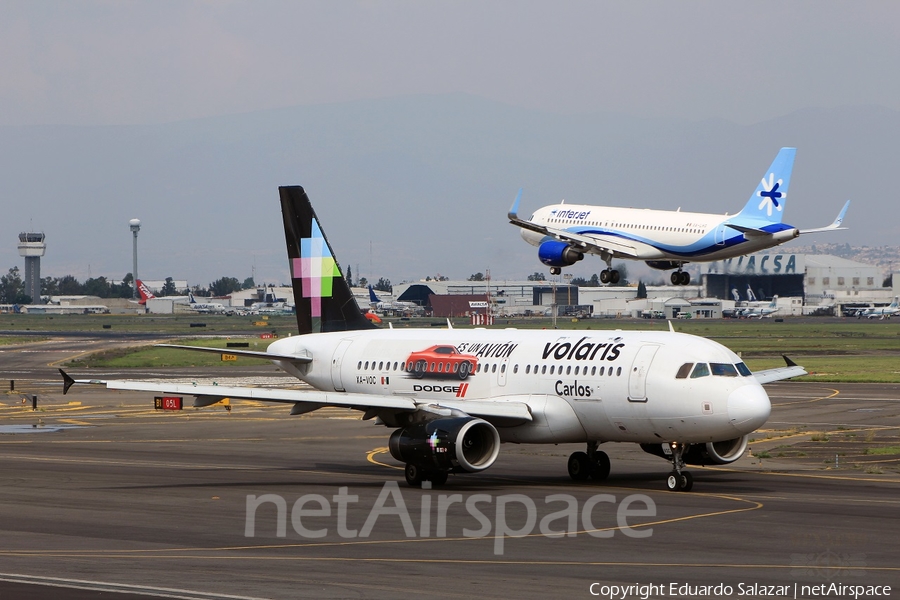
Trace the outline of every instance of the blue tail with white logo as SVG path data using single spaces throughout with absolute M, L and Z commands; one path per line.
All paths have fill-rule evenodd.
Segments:
M 745 206 L 738 216 L 749 219 L 764 221 L 772 223 L 781 223 L 785 206 L 796 149 L 786 147 L 781 149 Z
M 370 297 L 370 302 L 374 304 L 380 303 L 381 301 L 376 295 L 374 291 L 373 286 L 370 284 L 368 287 L 368 289 Z

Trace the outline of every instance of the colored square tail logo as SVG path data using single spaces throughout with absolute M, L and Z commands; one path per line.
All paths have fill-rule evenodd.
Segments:
M 300 239 L 300 258 L 292 259 L 292 278 L 301 280 L 302 297 L 311 299 L 311 317 L 321 317 L 321 298 L 330 298 L 333 294 L 333 282 L 335 277 L 341 277 L 340 272 L 319 227 L 317 221 L 313 219 L 311 225 L 311 237 Z

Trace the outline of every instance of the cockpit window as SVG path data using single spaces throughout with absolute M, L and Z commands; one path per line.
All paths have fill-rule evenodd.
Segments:
M 690 377 L 693 378 L 705 377 L 710 375 L 709 366 L 705 363 L 697 363 Z
M 742 362 L 735 364 L 737 370 L 741 376 L 747 377 L 752 376 L 752 374 L 748 367 Z
M 712 371 L 712 375 L 714 376 L 737 377 L 737 371 L 735 368 L 735 366 L 729 363 L 711 363 L 710 366 Z
M 687 378 L 690 371 L 693 366 L 693 363 L 684 363 L 679 369 L 675 377 L 677 379 L 682 379 Z

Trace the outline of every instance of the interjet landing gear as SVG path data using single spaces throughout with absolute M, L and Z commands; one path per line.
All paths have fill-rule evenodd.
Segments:
M 688 446 L 675 442 L 669 444 L 672 454 L 673 471 L 668 474 L 666 481 L 667 488 L 671 491 L 682 491 L 687 492 L 692 489 L 693 481 L 692 474 L 684 470 L 683 454 Z
M 690 274 L 681 270 L 679 267 L 679 270 L 672 273 L 670 280 L 673 285 L 688 285 L 690 282 Z
M 598 450 L 598 442 L 588 442 L 586 452 L 575 452 L 569 457 L 568 464 L 568 471 L 571 478 L 576 481 L 583 481 L 589 478 L 599 481 L 604 480 L 608 477 L 610 470 L 610 461 L 608 455 L 604 452 Z
M 618 271 L 610 269 L 606 269 L 601 272 L 599 276 L 601 283 L 610 283 L 614 284 L 618 283 L 620 279 L 620 275 Z
M 561 273 L 561 268 L 559 267 L 550 267 L 549 271 L 551 275 L 560 275 Z
M 607 268 L 601 272 L 599 278 L 601 283 L 610 283 L 615 284 L 619 282 L 620 278 L 619 271 L 612 269 L 612 255 L 604 254 L 601 258 L 606 262 Z

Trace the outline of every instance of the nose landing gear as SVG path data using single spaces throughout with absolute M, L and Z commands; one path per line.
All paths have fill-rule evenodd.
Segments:
M 685 445 L 675 442 L 669 444 L 672 454 L 673 471 L 669 473 L 666 479 L 666 486 L 671 491 L 680 491 L 687 492 L 692 489 L 693 479 L 691 473 L 683 470 L 685 465 L 683 458 L 683 454 L 687 447 Z

